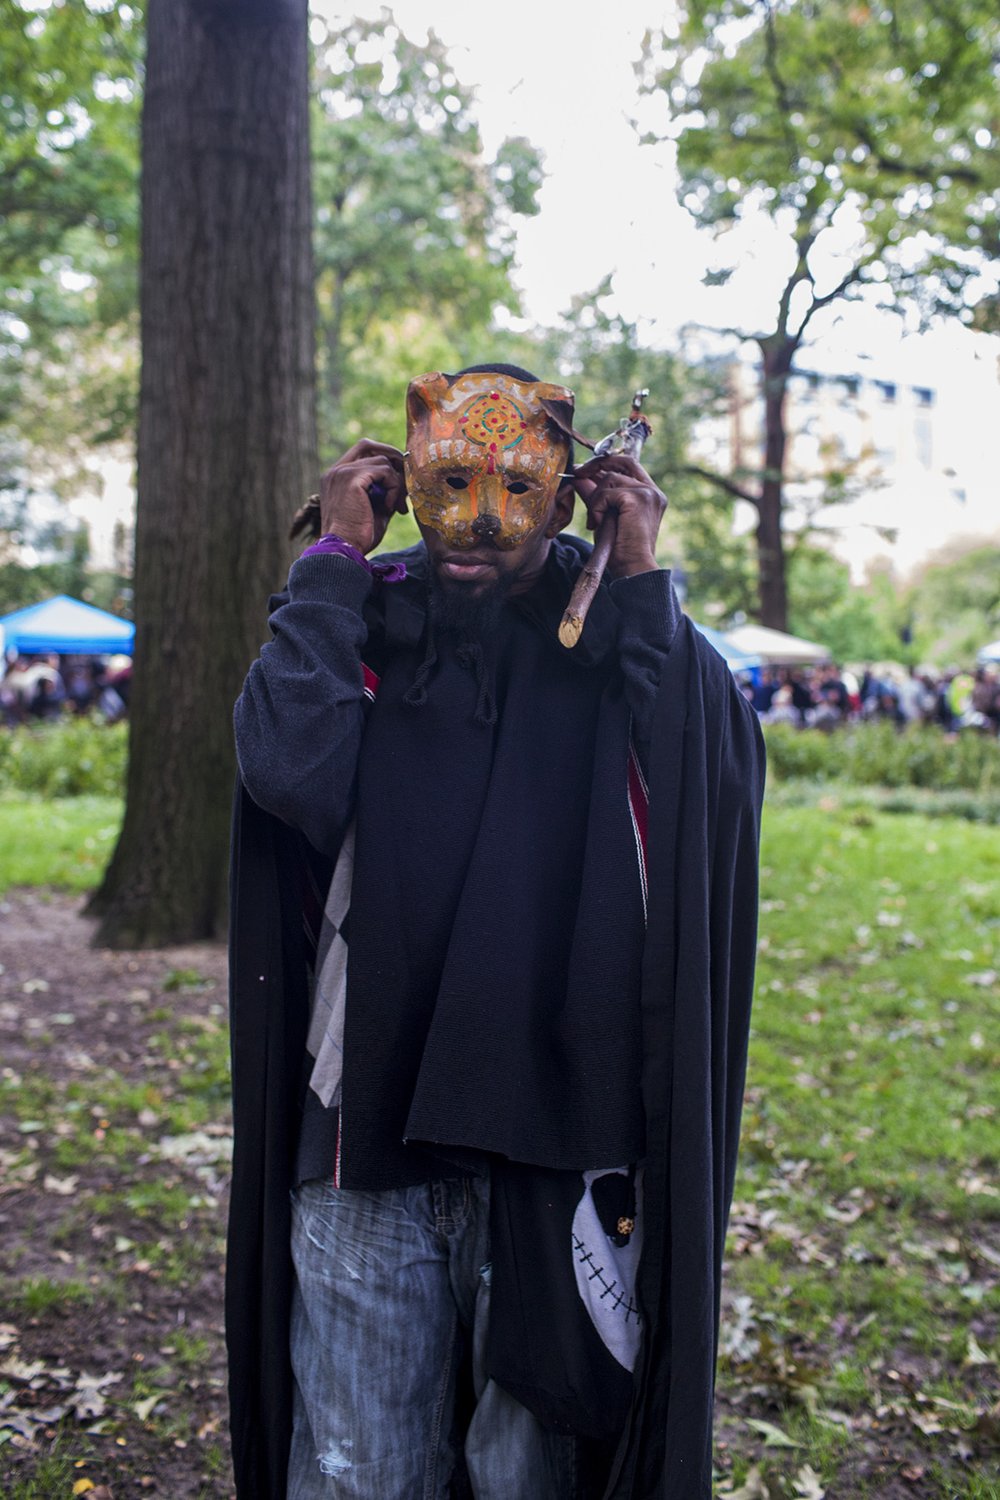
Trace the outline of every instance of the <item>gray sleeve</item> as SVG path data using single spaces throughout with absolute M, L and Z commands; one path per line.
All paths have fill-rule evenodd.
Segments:
M 655 702 L 663 664 L 681 618 L 681 610 L 668 570 L 657 570 L 615 580 L 609 588 L 622 617 L 619 632 L 619 650 L 626 692 L 633 716 L 632 733 L 637 753 L 644 772 L 648 774 L 650 745 Z
M 301 830 L 317 849 L 333 854 L 354 808 L 357 762 L 364 720 L 362 650 L 368 635 L 361 611 L 373 583 L 369 572 L 345 557 L 314 555 L 293 563 L 287 589 L 269 618 L 273 639 L 263 646 L 248 675 L 234 711 L 237 756 L 243 783 L 258 805 Z

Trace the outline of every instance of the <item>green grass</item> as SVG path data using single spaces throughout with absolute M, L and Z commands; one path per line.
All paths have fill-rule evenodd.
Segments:
M 52 800 L 22 794 L 6 793 L 0 795 L 0 894 L 13 886 L 51 887 L 82 892 L 95 887 L 112 852 L 124 811 L 120 797 L 90 796 Z
M 781 789 L 766 808 L 762 846 L 761 936 L 742 1151 L 730 1241 L 728 1282 L 745 1330 L 739 1337 L 732 1316 L 724 1329 L 720 1389 L 737 1413 L 763 1415 L 802 1446 L 760 1454 L 763 1472 L 786 1491 L 807 1462 L 835 1494 L 862 1493 L 840 1469 L 863 1434 L 898 1426 L 897 1443 L 920 1455 L 922 1494 L 938 1498 L 992 1494 L 990 1486 L 975 1488 L 953 1450 L 995 1399 L 1000 1316 L 996 1269 L 980 1252 L 1000 1242 L 997 1166 L 1000 1095 L 1000 840 L 995 829 L 952 818 L 892 813 L 831 796 L 812 806 L 785 803 Z M 969 1363 L 970 1336 L 986 1354 L 986 1365 Z M 751 1435 L 737 1416 L 730 1446 Z M 941 1430 L 923 1432 L 930 1414 Z
M 27 1317 L 38 1317 L 53 1309 L 65 1308 L 71 1304 L 88 1305 L 94 1301 L 94 1289 L 79 1280 L 57 1281 L 41 1275 L 24 1280 L 14 1285 L 9 1292 L 11 1303 Z
M 1000 1500 L 989 1430 L 1000 1356 L 998 1125 L 1000 1099 L 1000 844 L 989 794 L 789 782 L 773 787 L 765 813 L 762 853 L 761 938 L 742 1150 L 728 1255 L 729 1313 L 724 1322 L 720 1371 L 720 1474 L 737 1484 L 758 1467 L 773 1496 L 792 1496 L 806 1465 L 831 1495 L 877 1496 L 908 1467 L 922 1472 L 912 1491 L 931 1500 Z M 0 1081 L 0 1101 L 20 1124 L 57 1118 L 80 1129 L 50 1133 L 49 1170 L 66 1173 L 95 1162 L 107 1180 L 98 1202 L 68 1204 L 70 1243 L 97 1208 L 112 1220 L 116 1205 L 133 1226 L 134 1249 L 168 1285 L 183 1286 L 205 1263 L 205 1240 L 173 1232 L 197 1212 L 198 1186 L 165 1159 L 154 1171 L 134 1166 L 146 1143 L 136 1117 L 150 1107 L 159 1118 L 156 1135 L 184 1135 L 225 1120 L 228 1108 L 227 1045 L 221 994 L 206 993 L 197 970 L 177 969 L 162 982 L 169 1004 L 150 1003 L 148 1053 L 158 1064 L 146 1077 L 48 1080 L 43 1056 L 17 1080 Z M 47 803 L 0 796 L 0 888 L 25 883 L 85 888 L 97 880 L 122 810 L 115 799 L 85 798 Z M 197 1338 L 171 1337 L 161 1357 L 177 1371 L 196 1369 L 205 1351 Z M 748 1418 L 777 1426 L 796 1447 L 765 1447 Z M 41 1315 L 57 1302 L 55 1282 L 30 1291 Z M 92 1115 L 95 1087 L 109 1128 L 97 1136 Z M 152 1413 L 149 1421 L 171 1441 L 170 1415 Z M 858 1452 L 869 1455 L 869 1471 L 858 1472 Z M 95 1295 L 116 1301 L 111 1282 Z

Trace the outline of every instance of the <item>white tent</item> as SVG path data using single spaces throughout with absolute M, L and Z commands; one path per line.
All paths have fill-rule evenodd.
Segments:
M 824 646 L 795 637 L 789 634 L 755 624 L 748 623 L 726 631 L 727 639 L 740 650 L 758 656 L 763 663 L 773 665 L 804 665 L 825 662 L 831 660 L 831 652 Z
M 998 640 L 984 647 L 978 652 L 977 659 L 982 664 L 993 663 L 1000 662 L 1000 638 Z

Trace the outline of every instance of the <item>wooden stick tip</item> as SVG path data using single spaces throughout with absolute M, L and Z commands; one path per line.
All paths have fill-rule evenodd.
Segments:
M 574 647 L 578 642 L 581 636 L 584 622 L 578 615 L 567 612 L 563 617 L 558 630 L 558 637 L 562 645 L 568 649 Z

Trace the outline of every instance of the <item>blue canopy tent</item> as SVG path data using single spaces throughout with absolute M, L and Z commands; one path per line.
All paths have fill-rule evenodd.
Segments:
M 131 654 L 135 630 L 133 623 L 65 595 L 60 595 L 0 617 L 0 650 L 13 650 L 23 655 L 50 653 L 103 655 L 116 653 Z
M 705 639 L 721 654 L 733 672 L 749 671 L 762 665 L 762 659 L 759 655 L 744 651 L 734 645 L 726 635 L 692 619 L 692 622 Z

